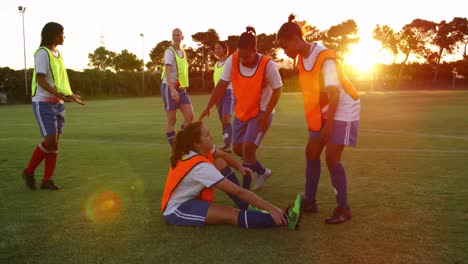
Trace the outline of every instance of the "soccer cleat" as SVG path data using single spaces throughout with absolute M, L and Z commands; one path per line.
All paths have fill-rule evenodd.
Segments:
M 286 210 L 286 211 L 285 215 L 288 222 L 288 228 L 292 230 L 293 230 L 297 229 L 301 219 L 303 194 L 299 193 L 296 198 L 293 206 L 289 206 Z
M 232 152 L 232 150 L 230 149 L 228 145 L 226 145 L 221 148 L 219 149 L 227 153 L 231 154 Z
M 347 221 L 351 219 L 351 213 L 349 207 L 347 208 L 340 208 L 338 207 L 334 209 L 333 214 L 331 217 L 326 219 L 325 222 L 327 224 L 339 224 Z
M 263 210 L 254 206 L 251 205 L 250 204 L 246 210 L 249 211 L 255 211 L 263 213 L 269 214 L 269 212 L 265 210 Z
M 262 175 L 258 175 L 256 183 L 254 187 L 253 186 L 253 190 L 258 190 L 262 188 L 267 178 L 271 177 L 272 173 L 270 169 L 266 168 L 265 167 L 265 171 Z
M 37 189 L 36 185 L 36 181 L 34 177 L 34 173 L 30 174 L 26 173 L 25 169 L 24 171 L 23 169 L 22 178 L 25 180 L 26 186 L 32 190 L 36 190 Z
M 309 202 L 304 199 L 303 198 L 302 205 L 302 209 L 304 213 L 318 213 L 319 210 L 318 205 L 315 201 L 313 202 Z
M 60 190 L 60 187 L 54 184 L 53 180 L 49 180 L 47 181 L 42 181 L 40 187 L 41 189 L 56 190 Z

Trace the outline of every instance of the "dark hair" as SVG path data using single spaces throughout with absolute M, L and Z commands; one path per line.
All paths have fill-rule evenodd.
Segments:
M 203 123 L 201 121 L 197 121 L 191 123 L 178 132 L 175 138 L 172 148 L 172 153 L 170 158 L 171 166 L 174 168 L 179 160 L 181 159 L 184 154 L 188 154 L 190 150 L 195 150 L 194 143 L 200 142 L 201 134 L 201 128 Z
M 40 46 L 47 46 L 51 45 L 56 44 L 56 38 L 62 34 L 64 29 L 63 26 L 55 22 L 48 22 L 43 28 L 41 34 L 41 42 Z
M 225 50 L 225 54 L 226 56 L 229 55 L 229 46 L 228 46 L 226 41 L 219 41 L 215 44 L 218 44 Z
M 238 48 L 246 49 L 257 52 L 257 40 L 255 28 L 251 26 L 247 26 L 246 29 L 246 31 L 240 35 L 238 44 Z
M 297 36 L 301 39 L 303 39 L 303 33 L 301 27 L 296 23 L 292 21 L 296 18 L 294 14 L 290 14 L 288 18 L 288 22 L 284 23 L 280 28 L 277 34 L 277 39 L 283 39 L 288 40 L 293 38 Z

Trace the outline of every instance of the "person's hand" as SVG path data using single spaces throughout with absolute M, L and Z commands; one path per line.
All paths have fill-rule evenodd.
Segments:
M 85 105 L 85 103 L 83 101 L 81 96 L 76 94 L 72 94 L 72 96 L 71 94 L 72 100 L 81 105 Z
M 73 100 L 67 96 L 65 96 L 65 94 L 59 92 L 56 94 L 56 98 L 57 97 L 62 100 L 66 102 L 72 102 Z
M 239 172 L 243 173 L 241 174 L 243 175 L 247 175 L 251 177 L 253 176 L 253 171 L 249 168 L 245 167 L 241 167 L 241 169 L 239 169 Z
M 178 92 L 174 89 L 171 89 L 170 91 L 172 100 L 176 101 L 174 102 L 179 102 L 180 97 L 179 96 Z
M 200 122 L 204 117 L 208 116 L 207 117 L 211 116 L 210 115 L 211 110 L 207 108 L 205 108 L 201 113 L 199 117 Z
M 269 115 L 265 114 L 266 113 L 261 113 L 259 119 L 258 118 L 258 123 L 260 130 L 260 131 L 264 133 L 268 128 L 269 122 Z
M 287 221 L 285 217 L 284 212 L 280 209 L 276 207 L 273 207 L 269 212 L 273 219 L 277 226 L 278 225 L 287 225 L 288 222 Z

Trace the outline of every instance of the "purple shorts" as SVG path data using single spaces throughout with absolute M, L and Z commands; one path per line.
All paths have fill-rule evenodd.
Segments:
M 241 144 L 245 142 L 249 142 L 259 146 L 263 138 L 272 122 L 273 114 L 270 114 L 269 118 L 268 127 L 264 133 L 260 132 L 260 128 L 258 122 L 260 114 L 255 117 L 249 120 L 244 122 L 239 120 L 234 115 L 233 128 L 233 144 Z
M 333 131 L 328 143 L 332 144 L 343 145 L 356 146 L 358 133 L 359 122 L 358 120 L 354 121 L 346 121 L 334 120 L 333 125 Z M 314 131 L 309 131 L 309 138 L 320 138 L 320 132 Z
M 170 224 L 182 226 L 203 226 L 205 223 L 206 217 L 210 203 L 206 201 L 193 199 L 187 201 L 183 203 L 171 214 L 164 216 L 167 223 Z
M 221 99 L 216 105 L 220 119 L 225 115 L 232 115 L 233 111 L 233 98 L 232 89 L 227 89 L 222 96 Z
M 65 117 L 65 108 L 64 104 L 60 103 L 55 104 L 46 102 L 32 102 L 33 112 L 35 116 L 39 126 L 41 135 L 43 137 L 56 134 L 62 134 L 65 120 L 64 115 Z
M 164 104 L 164 106 L 166 111 L 176 110 L 180 107 L 178 106 L 184 104 L 188 104 L 190 105 L 191 103 L 190 99 L 186 91 L 186 88 L 176 88 L 177 93 L 178 91 L 179 97 L 179 101 L 177 102 L 172 99 L 168 85 L 162 82 L 161 87 L 161 94 Z

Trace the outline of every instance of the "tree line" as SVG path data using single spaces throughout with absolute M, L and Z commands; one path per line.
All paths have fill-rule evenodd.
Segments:
M 376 25 L 373 31 L 373 38 L 381 43 L 381 48 L 375 56 L 386 49 L 394 58 L 392 65 L 376 65 L 372 78 L 386 88 L 401 88 L 403 83 L 413 80 L 424 81 L 423 88 L 438 87 L 441 82 L 448 83 L 452 78 L 464 76 L 468 78 L 468 23 L 467 18 L 456 17 L 449 21 L 434 22 L 422 19 L 415 19 L 398 30 L 388 25 Z M 143 61 L 126 49 L 118 53 L 108 50 L 102 45 L 88 55 L 90 69 L 80 72 L 68 70 L 73 89 L 79 91 L 85 96 L 145 96 L 159 94 L 160 73 L 164 63 L 163 53 L 172 41 L 164 40 L 155 45 L 149 52 L 150 61 L 146 63 L 145 79 L 144 86 L 142 78 Z M 217 60 L 214 54 L 214 45 L 221 39 L 214 28 L 191 35 L 197 47 L 185 47 L 189 63 L 191 91 L 201 93 L 210 91 L 213 87 L 212 78 L 212 67 Z M 341 58 L 350 51 L 350 46 L 359 42 L 359 29 L 354 20 L 350 19 L 322 31 L 305 21 L 296 22 L 303 28 L 304 38 L 307 42 L 319 41 L 325 46 L 336 51 Z M 13 100 L 26 97 L 22 71 L 15 71 L 8 68 L 0 68 L 0 91 Z M 278 56 L 279 47 L 276 42 L 276 34 L 260 33 L 258 37 L 258 52 L 268 55 L 278 63 L 284 60 Z M 285 83 L 294 83 L 296 68 L 280 70 Z M 231 51 L 236 50 L 239 35 L 229 35 L 226 40 Z M 351 79 L 357 74 L 348 65 L 347 72 Z M 285 86 L 286 90 L 297 91 L 297 85 Z M 458 61 L 450 59 L 458 54 L 463 58 Z M 412 54 L 418 61 L 409 63 L 409 59 Z M 28 77 L 33 73 L 30 68 Z M 288 82 L 289 77 L 294 80 Z M 466 84 L 466 80 L 460 80 Z

